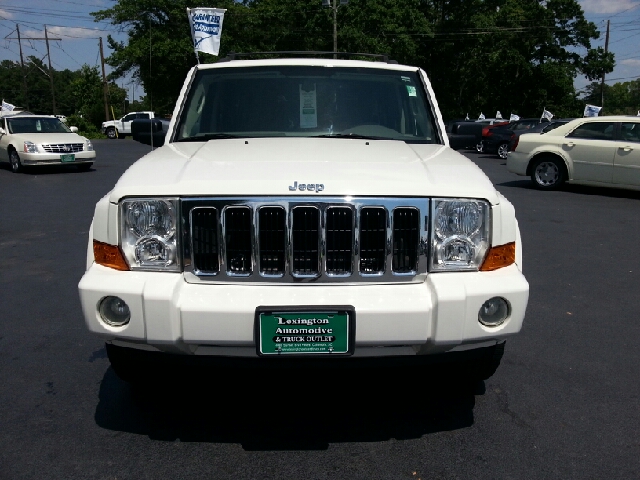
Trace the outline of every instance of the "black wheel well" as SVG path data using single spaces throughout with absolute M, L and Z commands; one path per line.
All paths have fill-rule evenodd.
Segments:
M 563 158 L 559 155 L 551 153 L 546 152 L 544 153 L 540 153 L 534 156 L 529 163 L 527 167 L 526 175 L 531 176 L 532 172 L 532 168 L 535 163 L 539 160 L 543 159 L 556 160 L 560 164 L 564 174 L 564 178 L 567 179 L 569 178 L 567 166 Z

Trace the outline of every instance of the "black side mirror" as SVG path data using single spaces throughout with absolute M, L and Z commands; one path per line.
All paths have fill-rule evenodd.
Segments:
M 168 120 L 158 119 L 136 119 L 131 122 L 131 130 L 133 139 L 141 143 L 158 147 L 163 145 L 168 128 L 169 123 Z

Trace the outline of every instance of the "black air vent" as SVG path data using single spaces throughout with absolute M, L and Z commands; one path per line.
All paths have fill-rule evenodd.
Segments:
M 286 211 L 281 207 L 264 207 L 259 210 L 259 237 L 260 273 L 267 275 L 276 275 L 280 276 L 284 275 L 285 271 L 286 231 Z
M 300 276 L 315 276 L 319 274 L 319 240 L 320 236 L 319 213 L 318 209 L 314 207 L 295 207 L 292 212 L 292 274 Z
M 414 208 L 402 208 L 396 208 L 393 212 L 393 253 L 392 268 L 395 273 L 412 273 L 417 270 L 419 235 L 419 212 Z
M 381 207 L 367 207 L 361 209 L 360 218 L 360 272 L 363 274 L 380 274 L 385 271 L 386 251 L 386 233 L 387 219 L 386 210 Z
M 353 228 L 353 213 L 352 209 L 345 207 L 331 207 L 327 209 L 326 218 L 326 269 L 327 273 L 335 275 L 348 275 L 352 273 Z
M 225 234 L 226 256 L 226 269 L 230 274 L 245 275 L 250 274 L 252 270 L 252 242 L 251 238 L 252 220 L 251 210 L 247 207 L 232 207 L 225 210 Z
M 191 212 L 192 248 L 193 261 L 195 270 L 205 273 L 215 273 L 219 272 L 218 218 L 218 211 L 214 208 L 195 208 Z

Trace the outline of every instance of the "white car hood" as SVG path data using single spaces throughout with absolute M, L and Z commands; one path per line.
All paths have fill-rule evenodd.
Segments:
M 110 195 L 110 201 L 115 203 L 125 196 L 346 196 L 414 196 L 483 198 L 494 204 L 498 204 L 498 195 L 491 182 L 475 164 L 462 155 L 443 145 L 413 144 L 397 141 L 324 138 L 261 138 L 213 140 L 205 143 L 199 142 L 172 143 L 157 149 L 133 164 L 119 180 Z M 303 184 L 323 184 L 322 193 L 289 190 L 294 183 Z

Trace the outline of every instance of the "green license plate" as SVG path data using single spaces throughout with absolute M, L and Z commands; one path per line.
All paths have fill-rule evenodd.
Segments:
M 74 162 L 75 160 L 75 154 L 64 154 L 60 156 L 61 163 L 62 162 Z
M 344 310 L 336 311 L 280 311 L 258 312 L 257 323 L 258 355 L 281 355 L 294 354 L 299 355 L 332 354 L 338 355 L 350 354 L 353 340 L 353 312 Z

